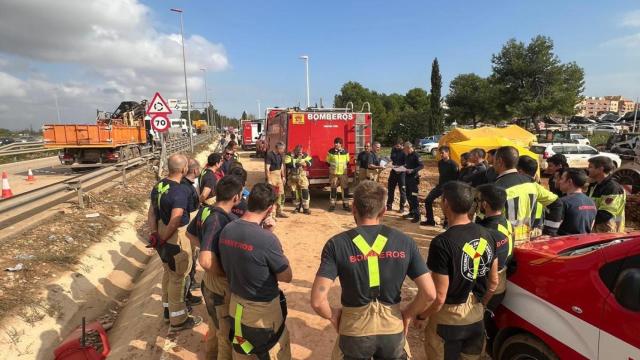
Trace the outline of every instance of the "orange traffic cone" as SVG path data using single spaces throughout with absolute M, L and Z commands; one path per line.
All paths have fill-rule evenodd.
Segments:
M 12 192 L 10 188 L 7 172 L 3 170 L 2 175 L 2 194 L 1 199 L 5 199 L 9 198 L 13 196 Z
M 30 167 L 28 170 L 28 175 L 26 180 L 29 182 L 35 182 L 35 180 L 36 180 L 34 175 Z

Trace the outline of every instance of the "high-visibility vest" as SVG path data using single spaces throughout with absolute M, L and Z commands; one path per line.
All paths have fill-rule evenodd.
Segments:
M 244 307 L 238 303 L 236 306 L 234 320 L 234 329 L 233 344 L 238 344 L 245 353 L 248 354 L 254 349 L 254 346 L 247 340 L 243 337 L 242 332 L 242 325 L 241 321 Z
M 605 211 L 611 214 L 613 216 L 609 221 L 614 223 L 615 232 L 624 232 L 625 224 L 625 215 L 626 193 L 622 187 L 614 180 L 610 177 L 608 177 L 600 183 L 590 185 L 588 192 L 589 197 L 591 197 L 595 203 L 598 211 Z
M 311 165 L 312 161 L 312 157 L 307 154 L 303 152 L 297 156 L 295 154 L 287 153 L 285 156 L 285 164 L 290 172 L 294 173 L 298 173 L 300 168 L 298 164 L 304 161 Z
M 380 280 L 379 259 L 378 257 L 382 252 L 388 241 L 389 228 L 383 225 L 380 232 L 376 237 L 374 242 L 370 247 L 362 235 L 353 230 L 350 233 L 353 242 L 361 253 L 365 256 L 367 260 L 370 294 L 372 298 L 377 298 L 380 293 Z
M 161 197 L 168 192 L 170 188 L 170 184 L 169 183 L 165 183 L 161 181 L 161 182 L 158 183 L 156 187 L 158 195 L 157 198 L 157 207 L 159 210 L 161 201 Z
M 349 160 L 349 154 L 346 150 L 342 149 L 343 150 L 338 151 L 333 148 L 329 150 L 326 159 L 326 161 L 329 165 L 330 170 L 330 174 L 337 175 L 342 175 L 346 173 Z
M 514 241 L 514 230 L 512 224 L 508 221 L 506 221 L 506 226 L 501 224 L 498 224 L 497 229 L 500 233 L 504 234 L 507 238 L 508 244 L 508 257 L 512 256 Z

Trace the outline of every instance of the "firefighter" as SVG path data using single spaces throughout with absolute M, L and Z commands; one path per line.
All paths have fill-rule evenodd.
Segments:
M 404 172 L 395 171 L 392 167 L 388 182 L 388 195 L 386 207 L 387 211 L 391 211 L 395 196 L 395 189 L 398 187 L 400 198 L 400 202 L 399 212 L 401 215 L 404 211 L 404 207 L 406 202 L 406 177 Z M 404 166 L 405 162 L 405 155 L 403 149 L 403 139 L 398 139 L 391 151 L 390 157 L 392 162 L 392 166 L 395 167 Z
M 290 340 L 285 321 L 287 313 L 286 300 L 283 293 L 278 286 L 278 282 L 292 282 L 292 272 L 279 240 L 275 234 L 260 225 L 271 219 L 270 215 L 276 200 L 276 190 L 269 184 L 259 183 L 253 187 L 248 199 L 248 210 L 242 218 L 227 225 L 220 234 L 220 258 L 229 282 L 231 293 L 229 311 L 232 337 L 233 359 L 271 359 L 286 360 L 291 359 Z
M 523 155 L 519 157 L 516 168 L 520 174 L 529 177 L 531 182 L 540 183 L 538 175 L 538 162 L 530 156 Z M 541 235 L 543 226 L 544 216 L 544 206 L 536 200 L 534 212 L 534 219 L 532 224 L 532 228 L 530 232 L 530 237 L 537 237 Z
M 231 165 L 235 162 L 239 162 L 239 156 L 236 150 L 237 146 L 236 142 L 232 140 L 227 145 L 224 150 L 223 155 L 223 164 L 221 165 L 221 169 L 224 174 L 228 172 Z
M 282 142 L 277 142 L 275 149 L 268 152 L 265 157 L 264 166 L 265 181 L 274 187 L 278 196 L 276 204 L 276 209 L 275 216 L 279 218 L 285 218 L 289 217 L 281 210 L 284 204 L 284 185 L 286 181 L 285 176 L 285 165 L 283 160 L 283 156 L 285 152 L 285 144 Z
M 184 185 L 189 193 L 189 206 L 188 210 L 190 218 L 193 218 L 196 214 L 200 206 L 200 202 L 197 187 L 198 178 L 200 171 L 198 161 L 192 158 L 188 158 L 188 173 L 181 179 L 181 184 Z M 196 267 L 192 266 L 189 274 L 190 282 L 189 280 L 190 286 L 187 293 L 187 301 L 188 305 L 199 305 L 202 301 L 201 297 L 193 295 L 192 292 L 198 288 L 195 279 Z M 194 264 L 198 256 L 198 245 L 194 244 L 192 247 L 192 264 Z
M 486 332 L 489 339 L 493 339 L 498 330 L 492 319 L 497 308 L 501 303 L 505 296 L 507 276 L 507 269 L 512 257 L 514 244 L 513 237 L 513 227 L 502 212 L 507 196 L 505 190 L 492 184 L 483 184 L 476 188 L 478 207 L 483 216 L 476 218 L 476 223 L 488 229 L 493 235 L 496 241 L 495 257 L 498 262 L 498 285 L 493 295 L 487 304 L 484 316 L 484 323 Z M 486 291 L 486 281 L 479 281 L 477 284 L 481 292 Z
M 589 186 L 587 193 L 594 201 L 598 210 L 595 221 L 594 232 L 604 233 L 611 232 L 615 233 L 620 232 L 624 232 L 625 226 L 625 211 L 626 195 L 624 190 L 621 185 L 612 178 L 610 174 L 614 167 L 612 160 L 604 156 L 597 156 L 589 159 L 588 174 L 592 182 Z
M 340 186 L 343 205 L 344 210 L 350 211 L 349 198 L 350 197 L 349 192 L 348 166 L 350 159 L 349 153 L 343 148 L 343 139 L 339 137 L 334 139 L 334 147 L 329 150 L 326 159 L 329 166 L 331 192 L 330 195 L 330 201 L 329 212 L 334 211 L 337 198 L 337 187 Z
M 149 246 L 156 249 L 163 263 L 162 294 L 165 321 L 170 323 L 170 332 L 174 332 L 192 328 L 201 322 L 202 318 L 188 315 L 187 306 L 185 300 L 189 279 L 188 275 L 192 265 L 192 254 L 190 241 L 185 235 L 185 228 L 189 221 L 189 194 L 185 186 L 179 183 L 187 171 L 187 159 L 182 155 L 172 155 L 168 160 L 169 175 L 157 183 L 151 192 L 151 202 L 148 213 L 148 225 L 151 231 L 149 239 Z
M 378 182 L 379 176 L 385 166 L 381 166 L 381 159 L 379 153 L 381 146 L 380 142 L 375 141 L 372 145 L 371 154 L 371 161 L 368 166 L 368 180 L 375 181 L 373 182 Z
M 588 177 L 582 169 L 568 168 L 564 169 L 560 178 L 556 183 L 558 190 L 567 195 L 562 197 L 563 211 L 563 220 L 558 230 L 558 235 L 584 234 L 591 233 L 594 225 L 598 210 L 594 201 L 583 192 L 584 187 L 588 181 Z
M 418 200 L 419 182 L 419 171 L 423 169 L 424 167 L 419 154 L 415 151 L 411 142 L 405 142 L 404 146 L 406 175 L 406 184 L 407 196 L 409 204 L 409 213 L 403 216 L 406 219 L 412 218 L 411 222 L 416 223 L 420 222 L 420 212 Z
M 312 164 L 312 158 L 306 153 L 302 151 L 302 145 L 296 145 L 294 149 L 293 153 L 288 153 L 285 157 L 285 162 L 287 169 L 288 179 L 288 183 L 293 192 L 294 192 L 297 204 L 296 211 L 309 215 L 310 211 L 309 207 L 310 203 L 309 182 L 306 173 L 306 169 Z
M 223 175 L 221 168 L 222 162 L 222 156 L 217 153 L 211 153 L 207 159 L 207 165 L 201 172 L 198 180 L 200 193 L 200 202 L 204 204 L 213 204 L 215 201 L 215 188 L 217 181 L 221 179 Z
M 428 317 L 425 333 L 425 352 L 428 359 L 480 359 L 484 345 L 484 335 L 483 308 L 489 301 L 498 284 L 498 262 L 495 258 L 495 239 L 488 230 L 477 224 L 470 222 L 468 215 L 474 203 L 473 187 L 458 181 L 452 181 L 444 184 L 441 208 L 449 222 L 449 228 L 434 238 L 428 249 L 427 266 L 431 272 L 436 290 L 436 299 L 425 311 L 417 316 L 416 326 L 421 327 Z M 486 281 L 487 285 L 484 292 L 475 286 L 478 281 Z
M 240 202 L 243 187 L 241 177 L 230 175 L 221 179 L 216 187 L 216 203 L 212 206 L 203 206 L 187 227 L 187 236 L 195 243 L 199 244 L 200 250 L 198 261 L 204 272 L 201 287 L 209 317 L 210 325 L 207 340 L 207 359 L 225 359 L 229 360 L 232 358 L 231 343 L 228 337 L 230 329 L 228 315 L 228 308 L 230 296 L 229 284 L 220 263 L 219 240 L 222 229 L 229 223 L 239 218 L 230 211 Z
M 423 310 L 435 297 L 434 284 L 414 240 L 404 233 L 381 224 L 381 220 L 385 212 L 386 191 L 383 185 L 364 179 L 354 190 L 353 214 L 357 227 L 334 236 L 326 243 L 322 252 L 320 265 L 312 288 L 311 305 L 316 313 L 331 322 L 338 333 L 338 337 L 331 359 L 406 359 L 410 354 L 406 335 L 410 321 Z M 404 309 L 400 309 L 402 283 L 408 275 L 415 283 L 418 290 L 417 296 Z M 328 299 L 328 292 L 337 276 L 342 289 L 341 302 L 342 308 L 331 308 Z
M 421 226 L 434 226 L 436 225 L 434 217 L 433 206 L 433 202 L 442 195 L 442 186 L 448 182 L 457 180 L 458 174 L 458 166 L 450 157 L 450 150 L 448 146 L 442 146 L 437 149 L 441 158 L 438 162 L 438 166 L 439 178 L 438 183 L 428 194 L 425 200 L 426 221 L 420 223 Z M 443 227 L 447 227 L 444 225 L 447 221 L 443 221 Z
M 519 157 L 518 150 L 511 146 L 499 147 L 496 152 L 494 166 L 498 175 L 494 185 L 504 188 L 507 193 L 507 200 L 505 204 L 504 212 L 514 228 L 514 242 L 517 243 L 530 240 L 530 234 L 535 216 L 535 200 L 547 208 L 542 233 L 544 235 L 555 235 L 562 220 L 562 205 L 557 196 L 537 183 L 531 181 L 530 177 L 518 173 L 516 168 Z
M 365 142 L 364 150 L 360 152 L 357 156 L 356 160 L 357 166 L 357 177 L 358 183 L 367 179 L 368 179 L 368 173 L 369 165 L 371 162 L 371 145 L 369 142 Z
M 549 176 L 549 190 L 555 194 L 560 197 L 564 195 L 560 189 L 558 188 L 557 184 L 563 171 L 569 167 L 567 160 L 565 155 L 561 154 L 555 154 L 547 159 L 546 158 L 547 167 L 544 172 Z

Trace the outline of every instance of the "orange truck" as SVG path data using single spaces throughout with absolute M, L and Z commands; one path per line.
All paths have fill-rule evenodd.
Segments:
M 149 121 L 145 121 L 145 102 L 140 103 L 134 102 L 123 102 L 114 113 L 99 116 L 95 124 L 45 124 L 43 128 L 44 148 L 64 148 L 59 154 L 59 159 L 63 165 L 83 164 L 93 164 L 114 163 L 138 157 L 151 151 L 150 130 Z

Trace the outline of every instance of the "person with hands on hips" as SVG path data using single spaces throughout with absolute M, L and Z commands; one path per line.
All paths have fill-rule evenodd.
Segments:
M 401 232 L 380 223 L 385 211 L 386 189 L 376 182 L 365 180 L 355 188 L 352 211 L 357 227 L 334 236 L 325 244 L 311 294 L 311 306 L 318 315 L 331 321 L 339 335 L 331 359 L 406 359 L 411 357 L 406 336 L 411 319 L 420 314 L 435 297 L 435 288 L 430 274 L 413 239 Z M 419 292 L 405 309 L 400 309 L 401 287 L 407 275 L 414 280 Z M 331 308 L 328 299 L 328 293 L 336 277 L 340 279 L 342 308 Z

